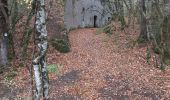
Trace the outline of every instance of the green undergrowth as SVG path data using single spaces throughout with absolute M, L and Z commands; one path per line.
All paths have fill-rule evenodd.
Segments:
M 144 37 L 140 37 L 137 39 L 137 43 L 142 44 L 142 43 L 146 43 L 147 42 L 146 39 L 142 38 Z
M 108 25 L 103 28 L 103 32 L 109 35 L 112 35 L 114 30 L 113 31 L 113 26 Z
M 66 53 L 70 52 L 70 47 L 68 34 L 69 32 L 68 33 L 65 29 L 62 33 L 61 31 L 62 34 L 61 37 L 55 38 L 51 41 L 52 46 L 61 53 Z
M 61 74 L 59 70 L 59 69 L 63 68 L 63 65 L 61 64 L 51 64 L 47 66 L 48 73 L 49 72 L 57 75 L 60 75 Z
M 105 28 L 97 28 L 96 33 L 96 34 L 100 34 L 103 33 L 103 29 Z
M 138 44 L 137 41 L 138 40 L 130 40 L 126 45 L 127 48 L 133 48 Z
M 164 47 L 163 56 L 163 60 L 166 65 L 170 65 L 170 47 L 166 47 L 165 49 Z
M 55 39 L 53 40 L 52 41 L 52 46 L 57 50 L 62 53 L 68 53 L 70 51 L 70 47 L 68 41 L 67 41 L 63 39 Z
M 167 68 L 165 67 L 170 65 L 170 47 L 166 46 L 164 46 L 160 44 L 161 45 L 155 45 L 151 48 L 156 55 L 159 55 L 159 61 L 158 62 L 160 63 L 157 67 L 164 71 L 164 70 Z M 147 55 L 150 54 L 151 50 L 147 52 Z
M 17 72 L 16 71 L 13 71 L 9 72 L 9 73 L 5 75 L 4 79 L 8 81 L 11 81 L 17 74 Z

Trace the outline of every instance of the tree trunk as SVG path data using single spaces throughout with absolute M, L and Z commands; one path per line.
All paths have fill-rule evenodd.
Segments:
M 8 47 L 9 51 L 8 49 L 9 53 L 8 52 L 9 56 L 10 60 L 11 59 L 15 58 L 16 55 L 15 54 L 14 42 L 14 38 L 13 37 L 16 29 L 15 29 L 17 22 L 17 18 L 19 17 L 18 14 L 18 2 L 15 0 L 9 0 L 8 5 L 10 6 L 8 7 L 10 10 L 9 23 L 9 27 L 8 42 Z
M 36 20 L 35 24 L 36 28 L 36 44 L 38 48 L 39 51 L 36 53 L 38 53 L 37 57 L 34 58 L 33 61 L 34 72 L 35 76 L 36 90 L 34 100 L 40 100 L 40 96 L 42 91 L 43 91 L 43 94 L 44 100 L 48 100 L 49 97 L 48 96 L 49 81 L 48 78 L 47 66 L 46 59 L 45 59 L 48 46 L 47 37 L 47 33 L 48 35 L 46 28 L 46 15 L 45 4 L 44 0 L 37 0 L 36 3 L 37 8 L 36 15 Z
M 146 23 L 147 25 L 146 15 L 146 11 L 145 0 L 141 0 L 140 3 L 140 29 L 141 27 L 140 36 L 139 37 L 140 41 L 144 41 L 147 40 L 147 28 Z
M 7 0 L 0 0 L 0 70 L 5 67 L 6 67 L 8 62 L 7 53 L 7 37 L 8 33 L 7 35 L 8 31 L 8 11 L 7 4 Z

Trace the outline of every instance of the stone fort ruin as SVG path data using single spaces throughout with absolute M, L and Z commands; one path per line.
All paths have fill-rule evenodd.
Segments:
M 88 27 L 101 27 L 105 25 L 110 19 L 112 15 L 113 6 L 111 6 L 110 2 L 106 2 L 109 0 L 65 0 L 65 15 L 64 22 L 66 29 L 78 28 L 83 27 L 81 28 Z M 109 5 L 110 3 L 110 7 Z

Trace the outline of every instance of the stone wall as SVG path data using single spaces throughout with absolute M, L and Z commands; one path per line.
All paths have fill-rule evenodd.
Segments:
M 64 23 L 67 30 L 74 28 L 83 27 L 101 27 L 105 25 L 111 17 L 111 9 L 108 8 L 106 4 L 103 4 L 105 3 L 100 1 L 102 0 L 65 0 L 65 10 Z

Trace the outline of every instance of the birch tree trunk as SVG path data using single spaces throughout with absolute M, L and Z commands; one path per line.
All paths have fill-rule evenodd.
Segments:
M 45 4 L 44 0 L 37 0 L 36 3 L 37 8 L 36 15 L 36 23 L 35 21 L 36 29 L 36 44 L 38 48 L 38 55 L 33 59 L 33 63 L 35 78 L 36 89 L 35 93 L 34 100 L 40 100 L 41 92 L 43 92 L 43 96 L 44 100 L 48 100 L 49 97 L 48 96 L 49 81 L 48 78 L 47 65 L 46 60 L 45 58 L 48 46 L 47 37 L 47 33 L 48 35 L 46 28 L 46 15 Z
M 7 37 L 8 33 L 7 35 L 8 31 L 8 24 L 9 26 L 8 21 L 9 21 L 8 16 L 7 0 L 0 0 L 0 72 L 1 70 L 2 69 L 7 66 L 8 61 L 7 52 Z

